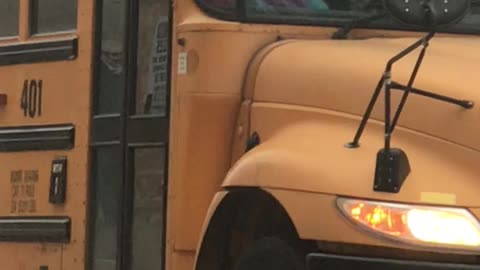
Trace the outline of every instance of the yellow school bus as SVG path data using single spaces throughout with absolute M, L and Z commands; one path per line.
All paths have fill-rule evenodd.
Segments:
M 0 268 L 8 270 L 154 270 L 225 270 L 268 269 L 291 270 L 367 269 L 480 269 L 480 112 L 478 108 L 480 79 L 480 1 L 316 0 L 0 0 Z

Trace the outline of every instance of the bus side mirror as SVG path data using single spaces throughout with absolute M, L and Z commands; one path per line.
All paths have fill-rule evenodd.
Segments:
M 471 0 L 407 0 L 403 1 L 399 0 L 384 0 L 385 9 L 395 18 L 406 24 L 413 25 L 421 27 L 425 27 L 431 30 L 438 26 L 448 26 L 459 22 L 467 14 L 470 9 L 471 4 Z

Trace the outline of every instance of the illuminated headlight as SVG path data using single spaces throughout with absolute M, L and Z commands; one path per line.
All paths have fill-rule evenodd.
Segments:
M 480 225 L 478 221 L 470 212 L 465 209 L 438 207 L 432 207 L 378 202 L 341 198 L 337 198 L 337 206 L 346 217 L 355 223 L 369 230 L 396 240 L 405 241 L 412 244 L 436 247 L 444 247 L 476 250 L 480 249 Z

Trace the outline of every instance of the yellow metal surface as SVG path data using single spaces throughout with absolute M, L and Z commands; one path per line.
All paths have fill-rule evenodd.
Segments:
M 296 190 L 303 195 L 312 192 L 363 196 L 373 198 L 421 203 L 423 198 L 433 203 L 434 198 L 438 204 L 480 205 L 480 201 L 474 198 L 474 189 L 478 187 L 476 177 L 479 173 L 474 163 L 480 156 L 476 151 L 445 141 L 454 139 L 460 144 L 474 143 L 473 133 L 453 132 L 456 127 L 476 129 L 473 125 L 461 126 L 466 121 L 476 121 L 477 111 L 465 117 L 460 108 L 417 97 L 411 98 L 401 119 L 401 124 L 411 129 L 400 128 L 394 137 L 394 144 L 405 148 L 416 168 L 399 195 L 385 195 L 372 192 L 375 155 L 382 145 L 382 128 L 379 122 L 369 125 L 362 141 L 362 148 L 353 154 L 343 147 L 353 136 L 364 109 L 388 57 L 401 50 L 422 33 L 375 30 L 354 30 L 351 37 L 372 37 L 376 39 L 339 42 L 328 40 L 334 29 L 322 27 L 244 24 L 221 21 L 207 16 L 190 0 L 181 0 L 174 3 L 175 39 L 184 38 L 186 46 L 174 45 L 173 58 L 172 117 L 170 165 L 168 244 L 167 270 L 178 266 L 179 257 L 173 254 L 194 251 L 201 236 L 200 220 L 205 217 L 208 204 L 231 166 L 217 160 L 231 159 L 237 162 L 226 178 L 225 185 L 261 186 L 278 189 Z M 468 60 L 458 54 L 447 56 L 454 47 L 454 39 L 443 38 L 453 35 L 439 35 L 443 40 L 431 43 L 437 57 L 428 55 L 418 86 L 469 99 L 475 99 L 477 95 L 467 86 L 476 84 L 476 78 L 463 80 L 467 73 L 472 74 L 480 61 Z M 301 212 L 302 207 L 292 207 L 290 212 L 305 235 L 321 238 L 320 228 Z M 177 74 L 178 53 L 192 51 L 198 55 L 196 69 L 185 74 Z M 242 157 L 245 143 L 245 132 L 258 131 L 262 138 L 262 145 L 255 151 Z M 201 116 L 228 112 L 230 117 L 236 116 L 235 124 L 216 120 L 215 132 L 208 132 L 210 120 Z M 459 51 L 473 53 L 478 44 L 477 38 L 463 37 Z M 351 231 L 347 236 L 352 236 L 354 242 L 381 245 L 386 244 Z M 409 57 L 395 74 L 405 80 L 413 58 Z M 424 193 L 452 193 L 457 199 L 427 197 Z M 213 94 L 232 97 L 232 103 L 216 102 Z M 253 56 L 268 45 L 272 46 L 259 62 Z M 299 40 L 278 47 L 274 45 L 277 38 Z M 374 118 L 381 121 L 382 105 L 381 99 L 374 113 Z M 230 139 L 233 151 L 218 151 Z M 448 88 L 460 80 L 463 86 L 454 92 Z M 436 82 L 429 80 L 438 70 L 442 81 Z M 412 120 L 421 113 L 421 121 Z M 249 98 L 254 104 L 249 112 Z M 240 108 L 241 96 L 246 100 Z M 448 66 L 446 70 L 440 71 L 440 66 Z M 185 191 L 191 184 L 196 188 Z M 346 79 L 346 75 L 353 75 L 353 79 Z M 451 71 L 460 66 L 462 71 Z M 215 166 L 206 160 L 215 160 Z M 359 57 L 358 63 L 350 60 Z M 335 227 L 334 221 L 327 226 Z M 184 269 L 192 269 L 186 264 Z
M 477 177 L 480 173 L 476 162 L 480 157 L 479 152 L 435 138 L 400 128 L 396 132 L 394 138 L 395 145 L 405 150 L 408 154 L 412 170 L 399 193 L 382 193 L 373 191 L 373 182 L 376 154 L 383 146 L 383 124 L 374 121 L 368 126 L 363 138 L 361 147 L 353 150 L 343 146 L 351 140 L 359 121 L 358 117 L 336 112 L 290 105 L 282 105 L 267 103 L 254 103 L 252 110 L 252 123 L 251 129 L 257 131 L 262 137 L 262 144 L 242 157 L 234 166 L 226 178 L 225 186 L 258 186 L 306 191 L 400 202 L 420 203 L 422 192 L 448 193 L 457 195 L 456 206 L 480 206 L 480 199 L 476 194 L 480 184 Z
M 360 233 L 342 220 L 332 206 L 334 196 L 338 194 L 392 201 L 467 206 L 479 217 L 480 198 L 476 194 L 480 186 L 478 179 L 480 172 L 476 163 L 480 158 L 478 136 L 479 107 L 468 113 L 454 106 L 418 97 L 410 97 L 392 144 L 403 147 L 409 155 L 413 169 L 400 194 L 379 194 L 372 191 L 374 157 L 382 145 L 382 125 L 374 121 L 368 126 L 360 149 L 353 151 L 344 148 L 343 144 L 351 140 L 368 99 L 387 59 L 422 34 L 409 32 L 376 30 L 354 30 L 352 37 L 374 37 L 368 40 L 340 41 L 327 40 L 335 29 L 326 27 L 244 24 L 220 21 L 207 16 L 190 0 L 174 1 L 171 112 L 166 259 L 167 269 L 184 270 L 193 268 L 195 253 L 215 206 L 210 207 L 214 195 L 225 185 L 266 187 L 285 206 L 303 238 L 387 246 L 396 246 Z M 90 125 L 94 0 L 79 0 L 78 32 L 52 36 L 29 37 L 27 22 L 29 1 L 22 0 L 20 18 L 22 25 L 19 38 L 0 41 L 1 45 L 79 37 L 79 57 L 74 61 L 0 67 L 1 90 L 8 95 L 8 105 L 0 114 L 0 126 L 37 125 L 59 123 L 74 123 L 76 128 L 75 148 L 70 151 L 33 152 L 0 154 L 0 178 L 5 180 L 0 183 L 0 215 L 67 215 L 72 217 L 72 242 L 66 245 L 0 244 L 0 260 L 7 262 L 5 269 L 33 269 L 40 265 L 49 265 L 51 269 L 84 269 L 86 244 L 86 208 L 88 169 L 88 137 Z M 480 70 L 477 38 L 447 35 L 433 41 L 417 86 L 464 99 L 478 100 L 476 71 Z M 38 171 L 39 179 L 34 198 L 37 203 L 36 211 L 31 213 L 11 213 L 11 170 Z M 53 206 L 48 203 L 48 183 L 50 161 L 57 155 L 66 155 L 69 160 L 68 200 L 66 206 Z M 44 83 L 44 110 L 41 118 L 25 118 L 18 104 L 25 79 L 42 79 Z M 243 155 L 246 136 L 251 131 L 260 132 L 263 144 L 247 155 Z M 405 80 L 413 60 L 410 56 L 396 71 L 400 81 Z M 179 53 L 186 53 L 188 64 L 185 74 L 177 74 Z M 373 115 L 376 120 L 382 120 L 382 100 Z M 268 46 L 261 59 L 251 62 L 255 54 Z M 314 214 L 320 209 L 330 218 L 328 222 Z M 279 39 L 288 39 L 280 46 L 275 42 Z M 184 46 L 177 44 L 178 38 L 186 41 Z
M 58 244 L 29 244 L 7 243 L 2 243 L 0 246 L 0 259 L 2 262 L 2 269 L 22 270 L 27 269 L 39 269 L 40 266 L 48 266 L 48 269 L 57 270 L 62 270 L 61 261 L 62 245 Z M 77 269 L 81 269 L 81 266 L 77 266 Z
M 27 269 L 37 269 L 41 266 L 48 266 L 50 270 L 71 269 L 85 269 L 86 214 L 87 194 L 89 130 L 92 65 L 93 9 L 94 1 L 84 0 L 78 2 L 78 29 L 75 33 L 29 38 L 27 21 L 28 17 L 28 0 L 22 0 L 20 16 L 21 23 L 19 40 L 7 40 L 0 42 L 0 46 L 16 44 L 20 42 L 33 43 L 50 40 L 62 40 L 79 37 L 79 49 L 78 58 L 72 61 L 62 61 L 43 63 L 0 66 L 0 91 L 8 95 L 8 105 L 0 111 L 0 127 L 56 124 L 70 123 L 75 125 L 75 147 L 68 151 L 33 151 L 17 153 L 0 153 L 0 161 L 2 168 L 0 175 L 0 216 L 69 216 L 72 220 L 71 242 L 67 244 L 44 244 L 0 243 L 0 261 L 2 261 L 2 269 L 20 270 Z M 65 205 L 55 206 L 49 203 L 50 169 L 52 160 L 58 156 L 66 156 L 68 160 L 67 200 Z M 24 112 L 20 107 L 21 95 L 25 80 L 43 80 L 42 115 L 34 118 L 24 116 Z M 34 193 L 14 195 L 13 186 L 10 180 L 13 171 L 21 171 L 25 174 L 31 173 L 38 174 L 38 179 L 30 190 Z M 13 206 L 26 203 L 30 202 L 29 207 L 22 210 Z
M 423 192 L 422 191 L 420 200 L 422 203 L 433 204 L 451 205 L 455 205 L 457 200 L 455 194 L 449 193 L 443 193 L 427 192 Z
M 296 105 L 333 110 L 358 116 L 362 115 L 387 62 L 394 55 L 414 42 L 414 38 L 388 39 L 377 39 L 342 41 L 329 40 L 315 41 L 301 41 L 289 43 L 274 50 L 263 61 L 256 77 L 253 101 Z M 480 45 L 480 39 L 473 37 L 459 37 L 453 38 L 439 37 L 432 40 L 428 53 L 416 80 L 415 87 L 439 94 L 472 101 L 478 104 L 480 96 L 474 89 L 480 82 L 476 72 L 480 67 L 480 55 L 475 52 Z M 479 120 L 480 110 L 478 106 L 470 111 L 451 104 L 434 100 L 413 94 L 407 102 L 398 125 L 474 149 L 480 150 L 480 143 L 477 139 L 480 133 L 480 126 L 472 124 Z M 406 84 L 416 60 L 416 53 L 413 53 L 394 67 L 392 80 Z M 371 118 L 383 121 L 384 106 L 383 98 L 380 98 Z M 398 102 L 402 92 L 393 92 L 393 100 L 394 108 Z

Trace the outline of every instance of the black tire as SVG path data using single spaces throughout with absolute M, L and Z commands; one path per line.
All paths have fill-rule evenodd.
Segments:
M 257 241 L 240 256 L 233 268 L 233 270 L 305 270 L 304 262 L 303 264 L 304 259 L 296 253 L 294 249 L 290 247 L 287 243 L 277 238 L 269 237 L 267 238 L 263 238 Z

